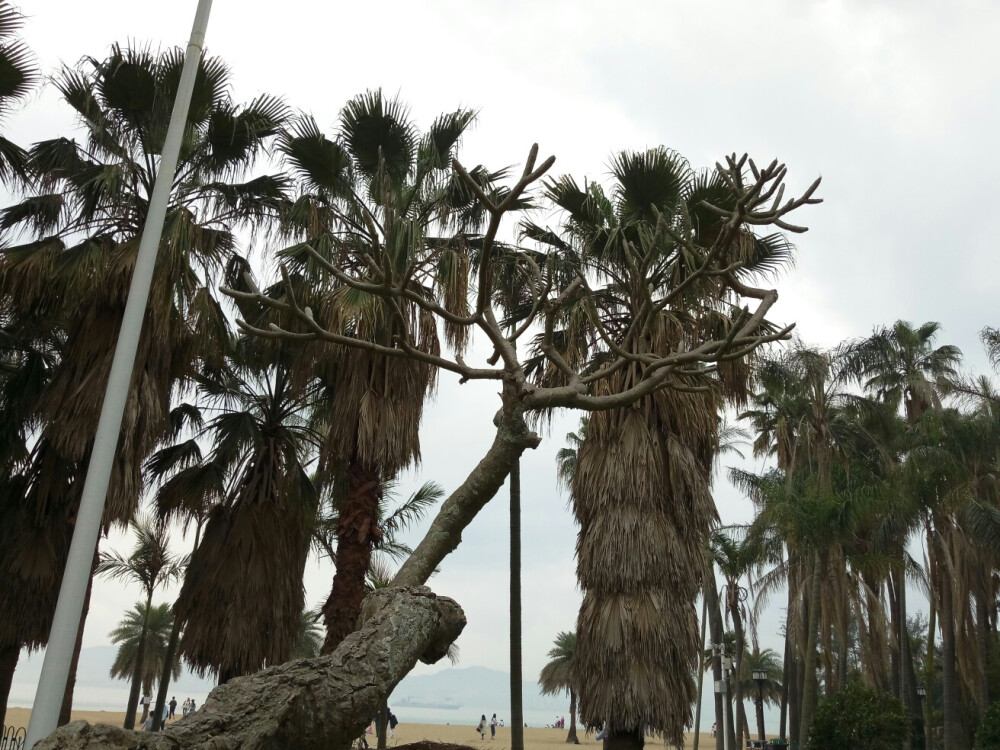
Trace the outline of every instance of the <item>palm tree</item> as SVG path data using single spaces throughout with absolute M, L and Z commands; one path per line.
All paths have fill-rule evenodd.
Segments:
M 117 553 L 102 553 L 97 566 L 97 573 L 110 579 L 139 583 L 143 587 L 145 595 L 144 619 L 141 625 L 124 725 L 125 729 L 134 729 L 135 717 L 144 676 L 155 673 L 146 663 L 147 635 L 153 610 L 152 599 L 156 589 L 180 577 L 186 562 L 169 553 L 167 532 L 149 516 L 139 516 L 128 524 L 136 536 L 135 546 L 127 557 Z
M 161 450 L 150 461 L 150 473 L 159 480 L 167 477 L 156 497 L 163 518 L 208 509 L 201 540 L 194 553 L 174 609 L 184 625 L 180 651 L 196 671 L 216 674 L 221 685 L 236 676 L 254 673 L 266 664 L 281 664 L 289 659 L 300 630 L 304 598 L 302 577 L 311 542 L 319 495 L 306 467 L 313 460 L 320 438 L 309 422 L 316 393 L 315 385 L 298 383 L 294 365 L 300 361 L 297 347 L 277 345 L 250 337 L 240 337 L 224 367 L 207 369 L 196 380 L 199 394 L 216 413 L 199 435 Z M 197 440 L 211 440 L 212 452 L 203 457 Z
M 581 527 L 577 551 L 577 573 L 584 597 L 577 628 L 582 720 L 589 724 L 609 722 L 613 747 L 642 746 L 644 728 L 665 733 L 669 742 L 681 738 L 696 692 L 692 675 L 698 648 L 697 619 L 694 604 L 701 583 L 702 553 L 715 512 L 710 490 L 711 469 L 718 442 L 718 411 L 725 398 L 746 394 L 748 372 L 744 361 L 728 361 L 716 368 L 679 373 L 673 386 L 629 408 L 592 413 L 579 450 L 572 488 L 573 509 Z M 734 206 L 733 190 L 715 173 L 695 174 L 681 156 L 661 148 L 617 155 L 611 164 L 616 183 L 610 196 L 596 183 L 581 189 L 570 176 L 548 182 L 547 195 L 565 214 L 562 236 L 528 223 L 523 233 L 585 269 L 593 283 L 593 310 L 569 302 L 560 315 L 562 358 L 597 370 L 611 353 L 680 351 L 709 333 L 728 331 L 740 315 L 726 281 L 696 270 L 715 261 L 735 266 L 743 277 L 780 268 L 792 251 L 782 236 L 760 237 L 725 226 L 704 203 Z M 610 375 L 608 392 L 620 392 L 650 375 L 640 356 Z M 630 323 L 651 305 L 658 312 L 641 331 Z M 677 238 L 693 239 L 705 249 L 699 258 L 685 251 Z M 539 375 L 555 382 L 565 376 L 554 368 Z
M 433 236 L 432 229 L 460 228 L 479 217 L 467 208 L 478 205 L 470 191 L 460 189 L 449 167 L 462 135 L 474 119 L 474 112 L 462 110 L 439 116 L 424 135 L 419 135 L 402 103 L 375 90 L 352 99 L 341 111 L 338 137 L 327 138 L 312 119 L 305 116 L 283 132 L 278 146 L 302 191 L 285 213 L 285 233 L 301 241 L 282 256 L 320 288 L 314 311 L 321 324 L 356 338 L 392 347 L 409 346 L 428 353 L 440 350 L 436 327 L 414 304 L 400 300 L 391 305 L 379 296 L 346 288 L 328 270 L 376 264 L 390 276 L 413 256 L 438 256 L 441 273 L 435 279 L 409 279 L 414 294 L 438 294 L 448 308 L 460 314 L 467 304 L 467 248 Z M 372 552 L 382 533 L 377 523 L 380 486 L 420 457 L 418 430 L 425 398 L 434 381 L 435 371 L 422 362 L 347 347 L 340 349 L 322 377 L 334 396 L 329 426 L 321 451 L 320 470 L 326 477 L 347 476 L 344 503 L 338 515 L 336 570 L 330 595 L 323 609 L 327 632 L 323 653 L 330 652 L 356 627 Z M 445 332 L 452 346 L 463 348 L 462 327 L 447 326 Z M 330 265 L 317 264 L 316 255 Z
M 176 657 L 169 661 L 168 645 L 173 625 L 173 618 L 168 604 L 155 605 L 147 614 L 146 603 L 140 600 L 131 610 L 127 611 L 123 619 L 109 635 L 111 642 L 119 646 L 109 676 L 118 679 L 133 679 L 140 652 L 144 653 L 141 680 L 143 695 L 150 695 L 154 684 L 168 664 L 173 680 L 179 678 L 181 671 L 180 659 Z
M 324 636 L 320 622 L 321 614 L 318 610 L 303 609 L 300 618 L 299 629 L 291 651 L 291 659 L 297 659 L 314 658 L 319 656 Z
M 877 328 L 870 337 L 858 343 L 854 350 L 854 367 L 867 392 L 876 399 L 896 409 L 901 407 L 908 425 L 914 426 L 928 410 L 941 407 L 939 389 L 955 380 L 962 353 L 956 346 L 946 345 L 934 348 L 934 340 L 940 330 L 938 322 L 928 322 L 916 328 L 906 321 L 898 320 L 890 327 Z M 907 617 L 905 571 L 905 561 L 892 573 L 897 609 L 894 613 L 895 639 L 899 653 L 897 682 L 900 696 L 913 717 L 914 731 L 920 732 L 919 702 L 912 656 L 909 652 L 909 635 L 906 630 Z M 906 556 L 905 543 L 901 546 L 901 556 Z
M 764 714 L 764 705 L 779 705 L 781 701 L 783 665 L 781 657 L 771 649 L 754 648 L 744 654 L 742 661 L 745 667 L 742 673 L 741 686 L 744 694 L 752 695 L 756 710 L 757 729 L 759 738 L 763 739 L 765 735 Z M 766 673 L 766 680 L 760 684 L 752 677 L 757 670 Z
M 0 293 L 7 313 L 16 321 L 46 320 L 61 343 L 61 358 L 33 407 L 42 424 L 23 472 L 21 502 L 3 509 L 0 526 L 11 530 L 14 542 L 0 550 L 0 573 L 5 583 L 0 595 L 3 611 L 17 613 L 0 624 L 0 645 L 36 648 L 46 643 L 118 330 L 184 55 L 178 48 L 155 55 L 143 49 L 115 47 L 104 61 L 87 57 L 77 69 L 65 68 L 56 75 L 54 85 L 78 117 L 85 136 L 79 140 L 60 138 L 38 143 L 29 149 L 28 167 L 34 176 L 34 191 L 21 202 L 0 211 L 0 228 L 8 245 L 0 263 Z M 284 188 L 282 178 L 259 176 L 241 183 L 285 115 L 285 106 L 265 95 L 242 107 L 229 98 L 229 71 L 218 58 L 203 58 L 188 118 L 189 126 L 175 179 L 106 507 L 105 523 L 126 523 L 142 494 L 142 464 L 169 431 L 170 400 L 177 386 L 192 375 L 201 360 L 211 361 L 227 350 L 228 319 L 215 298 L 214 279 L 227 268 L 239 267 L 237 229 L 266 217 Z
M 541 688 L 542 694 L 553 695 L 565 692 L 569 692 L 571 722 L 566 741 L 568 743 L 579 744 L 576 727 L 577 698 L 575 669 L 574 662 L 577 644 L 577 634 L 563 631 L 557 634 L 553 647 L 548 653 L 550 661 L 543 667 L 538 682 Z
M 0 121 L 27 96 L 39 80 L 39 73 L 32 54 L 25 44 L 15 36 L 23 24 L 23 15 L 7 0 L 0 0 Z M 0 183 L 8 184 L 14 177 L 22 178 L 26 176 L 27 154 L 22 148 L 0 135 Z

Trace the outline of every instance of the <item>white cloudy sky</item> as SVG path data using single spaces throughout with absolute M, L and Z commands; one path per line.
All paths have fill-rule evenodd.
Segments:
M 461 104 L 481 110 L 478 126 L 465 142 L 463 161 L 498 166 L 518 163 L 533 142 L 558 158 L 553 172 L 604 180 L 611 151 L 664 144 L 683 153 L 696 166 L 709 166 L 727 153 L 747 151 L 761 163 L 777 157 L 789 164 L 791 187 L 800 189 L 822 174 L 825 203 L 798 216 L 813 229 L 800 238 L 798 268 L 781 280 L 775 319 L 797 322 L 802 338 L 827 345 L 897 319 L 941 321 L 945 339 L 962 347 L 975 367 L 985 365 L 975 334 L 985 323 L 1000 324 L 995 295 L 1000 218 L 991 185 L 1000 121 L 1000 60 L 993 47 L 1000 28 L 1000 6 L 990 0 L 941 2 L 886 0 L 715 2 L 548 0 L 467 3 L 450 1 L 325 3 L 302 1 L 216 0 L 207 39 L 208 49 L 231 63 L 238 101 L 266 92 L 281 95 L 331 129 L 339 109 L 350 96 L 375 86 L 402 95 L 420 124 Z M 554 456 L 576 416 L 557 418 L 544 445 L 524 458 L 524 674 L 537 675 L 556 631 L 573 628 L 580 596 L 574 584 L 574 522 L 554 481 Z M 188 34 L 196 0 L 20 0 L 28 19 L 25 36 L 47 70 L 87 55 L 102 56 L 115 41 L 137 40 L 159 46 L 183 44 Z M 507 503 L 501 495 L 476 519 L 432 586 L 464 605 L 470 623 L 461 640 L 462 664 L 507 669 Z M 496 399 L 490 385 L 459 385 L 445 376 L 423 426 L 424 463 L 404 481 L 405 490 L 427 478 L 454 488 L 490 443 Z M 23 143 L 70 132 L 72 118 L 49 89 L 8 122 L 8 136 Z M 97 646 L 139 593 L 98 581 L 84 641 Z M 747 520 L 749 503 L 720 480 L 716 497 L 724 521 Z M 330 566 L 310 562 L 306 581 L 309 603 L 321 602 L 331 582 Z M 777 645 L 777 611 L 760 625 L 764 645 Z

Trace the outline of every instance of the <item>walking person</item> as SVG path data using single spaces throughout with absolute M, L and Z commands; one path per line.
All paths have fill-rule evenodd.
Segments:
M 387 706 L 387 714 L 389 734 L 389 738 L 392 739 L 394 735 L 394 730 L 398 723 L 398 719 L 391 711 Z
M 175 719 L 175 714 L 177 703 L 176 698 L 177 697 L 173 696 L 170 701 L 168 705 L 169 705 L 169 719 Z
M 481 739 L 485 740 L 485 732 L 487 731 L 487 727 L 488 723 L 484 713 L 482 714 L 481 719 L 479 723 L 476 728 L 476 731 L 480 733 Z
M 491 739 L 495 739 L 496 735 L 496 730 L 498 722 L 496 714 L 494 713 L 491 718 L 490 723 Z

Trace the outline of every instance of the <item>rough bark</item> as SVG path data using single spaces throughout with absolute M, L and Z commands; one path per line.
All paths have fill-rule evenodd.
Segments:
M 942 637 L 942 645 L 943 735 L 943 750 L 957 750 L 961 747 L 962 735 L 960 704 L 960 689 L 957 668 L 956 642 L 952 584 L 949 575 L 945 574 L 940 577 L 941 587 L 941 602 L 940 621 Z
M 346 750 L 361 733 L 385 699 L 419 659 L 429 664 L 440 660 L 465 626 L 465 616 L 456 601 L 435 595 L 425 587 L 385 589 L 371 594 L 365 604 L 365 625 L 347 637 L 333 653 L 313 659 L 297 660 L 233 680 L 213 690 L 199 711 L 173 724 L 161 733 L 138 733 L 109 726 L 75 722 L 63 727 L 36 745 L 35 750 L 243 750 L 277 750 L 284 747 L 299 750 Z
M 124 729 L 133 729 L 135 725 L 135 718 L 140 696 L 142 675 L 144 670 L 144 666 L 149 619 L 152 599 L 152 591 L 148 591 L 145 614 L 140 635 L 140 639 L 137 649 L 124 724 Z M 142 721 L 145 721 L 148 707 L 144 705 Z
M 480 511 L 497 493 L 504 484 L 513 464 L 527 448 L 536 448 L 540 442 L 538 435 L 527 429 L 516 396 L 504 396 L 505 406 L 496 419 L 497 431 L 493 442 L 487 453 L 457 489 L 445 500 L 427 532 L 414 551 L 402 565 L 393 580 L 393 586 L 412 586 L 423 585 L 448 554 L 455 550 L 461 541 L 462 533 Z
M 154 709 L 154 716 L 162 716 L 172 675 L 172 668 L 179 642 L 182 620 L 175 613 L 164 661 L 164 667 L 161 673 Z M 159 725 L 154 723 L 154 731 L 159 731 Z
M 740 613 L 739 588 L 735 583 L 727 587 L 727 592 L 735 637 L 734 679 L 733 690 L 737 715 L 736 724 L 737 736 L 736 747 L 743 747 L 745 738 L 750 739 L 745 712 L 745 706 L 743 688 L 743 659 L 745 651 L 745 645 L 742 618 Z
M 976 698 L 978 717 L 979 721 L 982 721 L 990 704 L 990 697 L 987 667 L 989 663 L 988 642 L 987 608 L 986 597 L 981 579 L 976 584 L 975 598 L 976 612 L 975 630 L 976 642 L 976 650 L 978 654 L 978 666 L 976 684 L 977 694 Z
M 512 750 L 524 750 L 522 687 L 521 587 L 520 474 L 520 457 L 514 459 L 510 472 L 510 565 L 509 598 L 510 654 L 511 744 Z
M 758 737 L 761 741 L 765 740 L 765 731 L 764 716 L 763 701 L 760 687 L 758 687 L 758 693 L 755 698 L 756 718 L 757 723 Z
M 381 479 L 376 468 L 353 459 L 348 466 L 346 498 L 338 516 L 337 531 L 336 571 L 330 595 L 323 608 L 324 619 L 327 633 L 321 654 L 330 654 L 347 635 L 355 631 L 365 594 L 365 578 L 369 569 L 374 545 L 381 534 L 377 525 Z
M 785 738 L 787 729 L 789 689 L 789 678 L 791 673 L 790 666 L 790 643 L 788 635 L 788 624 L 786 618 L 786 631 L 784 645 L 784 650 L 782 680 L 780 695 L 779 738 Z
M 644 736 L 641 730 L 634 730 L 618 731 L 612 728 L 606 742 L 606 750 L 641 750 L 644 746 Z

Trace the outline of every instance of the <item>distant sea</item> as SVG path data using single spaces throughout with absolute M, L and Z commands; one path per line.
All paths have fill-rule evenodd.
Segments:
M 465 725 L 475 727 L 483 713 L 489 718 L 494 713 L 510 726 L 509 679 L 508 673 L 481 667 L 451 667 L 432 674 L 408 675 L 397 687 L 389 701 L 389 706 L 401 722 L 420 724 Z M 115 653 L 115 646 L 82 649 L 73 708 L 94 711 L 125 711 L 128 697 L 128 682 L 113 680 L 107 676 Z M 541 696 L 535 683 L 523 683 L 524 721 L 531 727 L 551 726 L 557 717 L 568 716 L 569 696 Z M 23 654 L 11 688 L 9 705 L 19 707 L 31 707 L 44 655 L 37 653 L 29 657 Z M 186 671 L 168 692 L 180 702 L 193 697 L 200 707 L 214 685 L 212 681 Z M 714 710 L 711 679 L 706 679 L 702 707 L 702 731 L 708 731 L 714 720 Z M 777 728 L 778 711 L 771 707 L 765 707 L 765 721 L 769 732 Z M 751 732 L 756 733 L 756 716 L 753 705 L 747 702 L 747 716 Z M 394 701 L 410 702 L 427 705 L 459 706 L 455 708 L 436 708 L 409 706 Z

